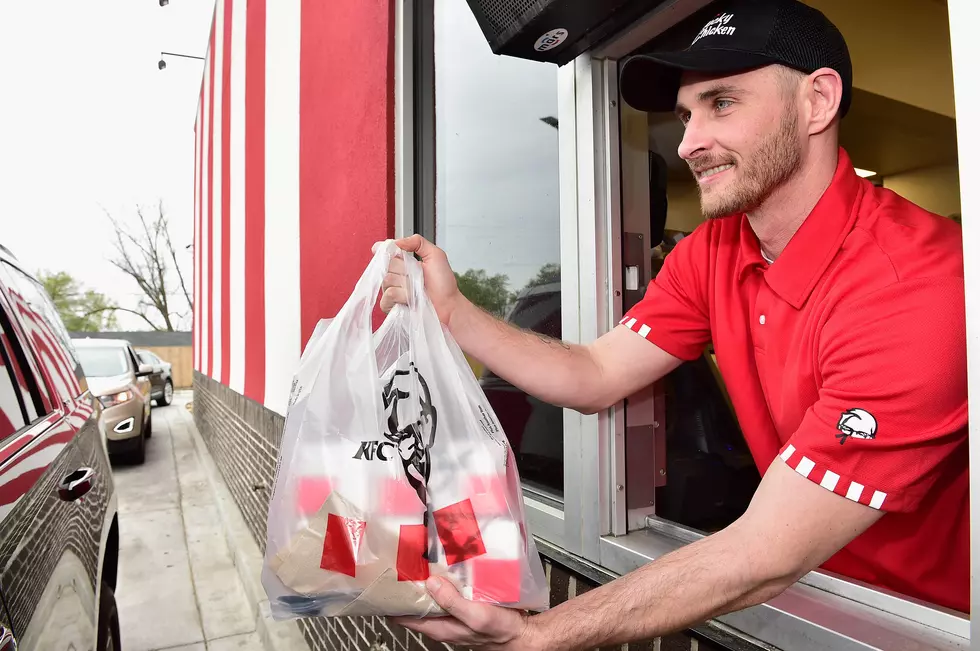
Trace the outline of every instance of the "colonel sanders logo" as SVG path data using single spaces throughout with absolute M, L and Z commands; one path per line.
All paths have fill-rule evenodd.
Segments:
M 878 425 L 876 419 L 868 412 L 863 409 L 855 408 L 843 412 L 836 428 L 841 432 L 836 436 L 842 446 L 848 438 L 854 438 L 870 440 L 875 438 Z
M 437 423 L 437 412 L 431 401 L 431 396 L 426 382 L 413 363 L 408 370 L 397 370 L 384 388 L 382 396 L 386 415 L 387 430 L 384 437 L 396 447 L 410 485 L 415 489 L 422 504 L 427 505 L 426 486 L 429 478 L 431 461 L 429 451 L 434 441 Z

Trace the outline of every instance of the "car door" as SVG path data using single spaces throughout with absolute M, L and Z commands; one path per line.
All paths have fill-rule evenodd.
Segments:
M 147 364 L 153 367 L 153 373 L 149 376 L 152 393 L 157 394 L 162 393 L 164 380 L 163 375 L 163 367 L 160 360 L 148 351 L 142 350 L 136 352 L 140 363 Z
M 8 619 L 21 651 L 88 649 L 95 647 L 102 537 L 111 487 L 111 476 L 97 424 L 100 409 L 83 389 L 84 380 L 60 320 L 39 284 L 4 262 L 0 266 L 0 286 L 5 285 L 6 294 L 0 290 L 0 323 L 6 374 L 20 415 L 8 395 L 8 422 L 0 438 L 0 591 Z

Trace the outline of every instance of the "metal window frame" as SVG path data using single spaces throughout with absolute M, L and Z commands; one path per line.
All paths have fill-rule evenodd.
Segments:
M 913 648 L 969 649 L 971 626 L 979 627 L 960 614 L 817 570 L 768 603 L 718 618 L 722 622 L 750 636 L 752 641 L 793 649 L 877 649 L 910 648 L 910 642 L 919 644 Z M 617 61 L 651 39 L 708 4 L 710 0 L 673 0 L 657 7 L 617 37 L 575 60 L 576 68 L 597 71 L 591 82 L 602 85 L 605 98 L 618 98 Z M 698 538 L 704 535 L 672 522 L 649 518 L 646 529 L 619 536 L 603 535 L 599 542 L 600 556 L 581 555 L 604 569 L 622 575 Z M 612 207 L 609 200 L 618 193 L 617 185 L 622 176 L 617 146 L 608 140 L 619 137 L 617 118 L 610 112 L 596 120 L 593 134 L 578 132 L 580 152 L 591 146 L 595 155 L 592 169 L 606 168 L 605 187 L 595 187 L 594 205 L 605 205 L 607 227 L 616 232 L 630 206 Z M 957 95 L 956 102 L 962 116 L 977 94 L 976 72 L 969 62 L 977 57 L 977 46 L 968 27 L 980 19 L 980 6 L 968 0 L 948 0 Z M 980 282 L 980 266 L 974 269 L 967 255 L 967 317 L 973 403 L 980 404 Z M 980 171 L 980 158 L 964 142 L 980 144 L 980 127 L 960 119 L 958 129 L 962 205 L 968 210 L 975 207 L 980 214 L 980 191 L 966 183 L 971 171 Z M 612 484 L 625 485 L 625 467 L 616 444 L 624 430 L 616 409 L 604 416 L 613 426 L 606 442 L 612 445 L 608 471 Z M 611 514 L 612 535 L 622 531 L 622 507 L 614 490 L 604 505 Z M 971 462 L 980 463 L 980 424 L 971 427 Z M 969 229 L 964 221 L 964 247 L 970 241 L 980 248 L 980 222 Z M 980 515 L 980 480 L 971 481 L 974 514 Z M 618 315 L 615 300 L 605 305 L 611 324 Z M 972 579 L 973 596 L 980 597 L 980 580 L 974 572 Z M 619 277 L 620 270 L 602 270 L 610 280 Z M 593 95 L 595 91 L 580 82 L 578 92 Z M 980 561 L 980 546 L 974 546 L 973 567 Z M 580 187 L 580 202 L 586 206 L 590 199 Z M 578 161 L 579 183 L 584 169 L 590 167 Z M 622 288 L 611 284 L 612 293 Z M 980 536 L 980 525 L 972 530 Z M 980 639 L 980 628 L 972 632 Z
M 974 0 L 948 0 L 947 7 L 950 30 L 951 53 L 954 83 L 954 104 L 957 115 L 963 118 L 957 120 L 958 166 L 960 185 L 961 214 L 969 216 L 962 221 L 963 237 L 967 341 L 969 416 L 970 427 L 969 438 L 971 475 L 971 605 L 975 606 L 980 600 L 980 532 L 980 454 L 980 261 L 970 253 L 980 250 L 980 221 L 974 222 L 980 215 L 980 188 L 974 181 L 980 173 L 980 126 L 975 119 L 971 119 L 969 110 L 980 98 L 980 77 L 975 64 L 980 56 L 980 46 L 971 27 L 980 22 L 980 5 Z M 971 620 L 970 631 L 972 640 L 980 640 L 980 617 Z
M 434 243 L 436 234 L 436 160 L 434 0 L 396 0 L 395 69 L 396 237 L 416 232 Z M 529 531 L 540 539 L 577 554 L 587 553 L 582 541 L 589 541 L 592 546 L 591 554 L 597 558 L 600 531 L 596 525 L 578 526 L 584 516 L 596 520 L 597 491 L 580 489 L 579 482 L 567 479 L 580 477 L 588 464 L 580 455 L 581 442 L 596 441 L 596 422 L 582 422 L 579 413 L 566 410 L 564 414 L 565 476 L 565 497 L 562 503 L 536 496 L 534 490 L 525 490 L 523 498 Z M 564 337 L 570 341 L 579 341 L 579 304 L 596 306 L 594 289 L 588 302 L 579 301 L 577 272 L 571 276 L 566 270 L 566 263 L 579 270 L 577 187 L 574 181 L 569 185 L 563 181 L 560 187 L 561 201 L 560 215 L 562 279 L 562 328 L 575 324 L 574 335 Z M 573 67 L 558 70 L 560 124 L 574 125 L 577 111 Z M 567 138 L 568 127 L 559 128 L 559 149 L 576 146 L 578 138 Z M 574 285 L 576 291 L 567 293 L 566 283 Z M 600 312 L 592 308 L 591 319 Z M 597 249 L 592 244 L 592 258 Z M 586 334 L 596 331 L 595 325 Z

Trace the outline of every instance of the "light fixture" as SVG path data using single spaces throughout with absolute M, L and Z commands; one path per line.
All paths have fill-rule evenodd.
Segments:
M 158 69 L 163 71 L 166 67 L 166 62 L 161 58 L 158 63 Z
M 856 174 L 862 178 L 867 178 L 871 177 L 876 176 L 876 172 L 863 169 L 854 167 L 854 169 Z
M 169 0 L 159 0 L 159 5 L 160 7 L 164 7 L 168 5 L 169 4 Z

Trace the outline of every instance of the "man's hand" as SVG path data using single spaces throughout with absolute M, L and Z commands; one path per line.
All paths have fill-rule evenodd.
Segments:
M 417 234 L 407 238 L 396 240 L 395 244 L 407 254 L 417 253 L 421 260 L 426 292 L 443 324 L 448 325 L 453 312 L 465 299 L 459 291 L 453 271 L 450 266 L 445 252 Z M 404 260 L 398 257 L 392 259 L 382 287 L 381 309 L 387 314 L 395 304 L 407 304 L 407 281 Z
M 519 611 L 468 600 L 462 597 L 452 584 L 440 578 L 432 577 L 425 584 L 434 599 L 450 616 L 419 619 L 408 617 L 392 618 L 397 624 L 426 635 L 437 641 L 458 644 L 470 648 L 505 651 L 530 651 L 536 647 L 531 638 L 531 628 L 528 616 Z

